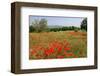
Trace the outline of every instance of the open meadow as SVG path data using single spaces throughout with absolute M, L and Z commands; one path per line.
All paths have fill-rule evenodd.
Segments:
M 80 31 L 74 32 L 76 31 L 60 31 L 56 32 L 43 32 L 37 33 L 35 32 L 29 33 L 29 59 L 50 59 L 65 58 L 80 58 L 87 57 L 87 32 Z

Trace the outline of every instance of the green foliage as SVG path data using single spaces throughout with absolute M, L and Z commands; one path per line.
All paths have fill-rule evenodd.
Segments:
M 65 26 L 61 28 L 49 28 L 49 31 L 55 31 L 53 32 L 62 31 L 66 31 L 73 30 L 77 31 L 81 29 L 80 28 L 73 26 L 68 26 L 70 27 L 66 26 L 65 28 Z
M 47 26 L 47 20 L 45 19 L 41 19 L 39 23 L 40 29 L 40 31 L 42 31 L 46 30 Z
M 34 27 L 30 25 L 29 28 L 29 32 L 34 32 L 36 30 L 33 28 Z
M 34 28 L 36 32 L 38 32 L 40 27 L 39 26 L 39 20 L 38 19 L 34 19 L 34 21 L 32 23 L 31 27 L 33 30 Z
M 77 50 L 73 52 L 75 53 L 73 54 L 78 55 L 80 51 L 78 50 Z
M 45 19 L 37 20 L 39 19 L 34 19 L 33 23 L 32 21 L 32 26 L 31 24 L 29 28 L 30 32 L 41 32 L 45 30 L 47 26 L 47 20 Z
M 41 31 L 49 32 L 53 31 L 54 32 L 61 31 L 65 31 L 74 30 L 76 33 L 79 29 L 80 31 L 80 28 L 73 26 L 66 26 L 58 28 L 47 28 L 47 25 L 45 25 L 45 26 L 41 24 L 41 26 L 38 30 L 38 26 L 37 28 L 35 28 L 32 26 L 31 25 L 29 29 L 31 33 L 32 32 L 43 32 Z
M 78 32 L 78 30 L 81 30 L 79 28 L 75 28 L 74 31 L 74 32 Z
M 73 31 L 78 32 L 78 30 L 76 29 Z
M 82 21 L 81 26 L 81 30 L 86 30 L 87 32 L 87 18 L 86 18 Z

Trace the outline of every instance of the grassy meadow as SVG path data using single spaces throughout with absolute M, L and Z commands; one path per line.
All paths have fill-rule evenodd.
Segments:
M 39 32 L 41 33 L 33 32 L 29 33 L 29 59 L 50 59 L 65 58 L 80 58 L 87 57 L 87 32 L 83 31 L 79 30 L 81 31 L 74 32 L 76 31 L 64 31 L 52 32 L 54 31 L 50 32 Z

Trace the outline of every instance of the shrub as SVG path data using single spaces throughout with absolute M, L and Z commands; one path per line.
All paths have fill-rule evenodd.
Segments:
M 78 29 L 75 29 L 74 32 L 78 32 Z

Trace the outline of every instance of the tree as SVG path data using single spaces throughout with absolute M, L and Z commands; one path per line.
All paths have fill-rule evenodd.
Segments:
M 31 24 L 29 27 L 29 32 L 34 32 L 35 30 L 33 26 Z
M 43 20 L 42 18 L 39 22 L 40 31 L 39 29 L 40 33 L 41 31 L 45 31 L 47 27 L 47 20 L 43 18 Z
M 39 20 L 38 19 L 34 19 L 34 22 L 33 20 L 32 25 L 36 32 L 38 32 L 40 28 L 39 24 Z
M 81 28 L 82 30 L 86 30 L 87 32 L 87 18 L 85 18 L 81 23 Z
M 37 19 L 33 19 L 35 20 L 32 22 L 32 27 L 34 28 L 35 32 L 38 32 L 45 31 L 47 27 L 47 20 L 45 19 L 40 19 L 42 20 Z M 31 26 L 30 29 L 31 30 L 32 30 Z

